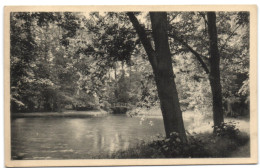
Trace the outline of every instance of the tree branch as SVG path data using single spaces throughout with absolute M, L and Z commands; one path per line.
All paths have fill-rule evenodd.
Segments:
M 199 16 L 200 14 L 204 20 L 205 24 L 207 24 L 208 26 L 208 22 L 205 17 L 205 13 L 199 12 Z
M 173 38 L 178 41 L 184 46 L 193 54 L 194 54 L 197 59 L 200 63 L 202 67 L 205 71 L 208 75 L 209 74 L 209 70 L 207 66 L 204 61 L 203 61 L 201 57 L 202 57 L 202 56 L 188 45 L 185 41 L 173 34 L 168 34 L 169 37 Z
M 172 18 L 167 22 L 169 23 L 175 19 L 179 14 L 178 12 L 177 14 L 173 16 L 171 14 Z
M 157 60 L 155 52 L 153 48 L 152 47 L 151 42 L 147 37 L 145 30 L 140 24 L 135 16 L 133 12 L 127 12 L 127 14 L 135 29 L 139 37 L 139 38 L 141 41 L 148 56 L 148 58 L 154 70 L 157 69 Z
M 207 28 L 208 22 L 205 16 L 205 13 L 203 12 L 199 12 L 199 15 L 204 19 L 205 27 L 205 35 L 207 32 Z
M 219 51 L 219 53 L 221 53 L 225 47 L 229 39 L 233 36 L 235 32 L 242 24 L 241 24 L 237 26 L 226 40 L 225 42 L 221 47 Z

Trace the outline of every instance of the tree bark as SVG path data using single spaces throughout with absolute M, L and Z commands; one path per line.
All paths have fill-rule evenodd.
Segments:
M 141 27 L 133 13 L 128 13 L 128 15 L 135 28 L 144 47 L 148 56 L 150 62 L 152 66 L 158 93 L 160 101 L 161 109 L 163 115 L 164 125 L 167 138 L 170 136 L 170 133 L 175 132 L 179 133 L 182 141 L 186 142 L 187 140 L 183 122 L 182 113 L 180 107 L 178 95 L 174 79 L 174 76 L 172 64 L 170 50 L 168 42 L 167 27 L 167 14 L 164 12 L 150 12 L 150 16 L 152 25 L 152 31 L 155 47 L 155 51 L 151 45 L 151 41 L 147 37 L 143 28 Z
M 209 77 L 211 88 L 213 100 L 213 116 L 214 126 L 218 126 L 223 122 L 224 122 L 223 112 L 222 95 L 222 90 L 220 80 L 220 69 L 219 71 L 220 57 L 218 47 L 217 31 L 216 22 L 216 16 L 215 12 L 209 12 L 207 13 L 208 21 L 208 31 L 210 43 L 210 60 L 209 58 L 210 66 L 210 70 Z

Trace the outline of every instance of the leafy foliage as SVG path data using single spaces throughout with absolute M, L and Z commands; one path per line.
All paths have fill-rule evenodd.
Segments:
M 227 123 L 223 123 L 219 126 L 217 126 L 213 127 L 215 128 L 215 132 L 217 136 L 226 137 L 236 139 L 238 136 L 240 132 L 238 128 L 236 128 L 236 126 L 234 122 L 231 122 Z
M 61 108 L 69 104 L 75 105 L 80 104 L 108 107 L 115 102 L 126 102 L 133 106 L 148 108 L 159 105 L 159 100 L 153 74 L 143 47 L 124 12 L 85 13 L 57 12 L 17 12 L 11 14 L 11 97 L 12 111 L 59 111 L 58 104 Z M 249 12 L 217 12 L 217 22 L 219 42 L 219 47 L 221 55 L 221 78 L 224 100 L 230 97 L 239 97 L 241 101 L 249 103 Z M 175 78 L 181 105 L 183 111 L 190 110 L 203 113 L 211 113 L 210 109 L 212 105 L 210 87 L 207 75 L 192 53 L 176 39 L 168 38 L 172 53 L 172 62 L 174 66 Z M 208 66 L 209 50 L 205 12 L 170 12 L 168 16 L 168 33 L 177 35 L 199 54 Z M 144 28 L 149 38 L 152 38 L 148 14 L 139 12 L 135 14 Z M 93 101 L 93 95 L 96 95 L 95 101 Z
M 242 102 L 245 102 L 249 94 L 249 88 L 246 84 L 249 78 L 248 72 L 249 64 L 249 45 L 249 31 L 248 27 L 249 15 L 247 12 L 218 12 L 217 17 L 218 41 L 221 58 L 220 68 L 222 89 L 224 99 L 231 97 L 240 97 Z M 181 105 L 183 110 L 194 110 L 204 112 L 211 111 L 210 108 L 212 105 L 210 87 L 208 80 L 208 77 L 203 70 L 194 55 L 189 52 L 191 51 L 176 39 L 170 38 L 170 43 L 173 51 L 173 62 L 176 74 L 176 84 L 179 91 Z M 208 62 L 209 56 L 208 50 L 209 52 L 207 29 L 207 19 L 204 12 L 173 12 L 168 14 L 170 23 L 169 26 L 169 38 L 173 34 L 177 35 L 181 39 L 200 55 L 203 61 L 209 66 Z M 241 95 L 242 91 L 246 94 Z
M 188 138 L 188 142 L 184 142 L 180 140 L 179 134 L 175 132 L 172 132 L 169 138 L 167 138 L 160 140 L 155 141 L 150 144 L 148 144 L 152 147 L 155 147 L 161 154 L 162 152 L 165 157 L 173 158 L 172 157 L 176 158 L 181 157 L 179 158 L 194 157 L 208 157 L 209 154 L 207 152 L 204 147 L 204 143 L 199 139 L 194 138 L 193 136 L 189 136 Z

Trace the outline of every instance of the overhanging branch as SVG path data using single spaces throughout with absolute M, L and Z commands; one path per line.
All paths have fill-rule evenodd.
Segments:
M 219 53 L 221 53 L 225 47 L 230 38 L 234 35 L 236 31 L 242 24 L 241 24 L 237 26 L 226 40 L 225 42 L 221 47 L 219 51 Z
M 141 26 L 138 21 L 133 12 L 127 12 L 127 14 L 135 29 L 141 41 L 148 56 L 148 58 L 154 70 L 157 68 L 157 61 L 154 49 L 152 47 L 151 42 L 147 37 L 144 27 Z
M 184 46 L 193 54 L 194 54 L 197 59 L 200 63 L 202 67 L 205 71 L 208 75 L 209 74 L 209 70 L 207 66 L 204 61 L 203 61 L 201 57 L 202 57 L 200 54 L 193 49 L 192 48 L 192 47 L 188 45 L 185 41 L 173 34 L 168 34 L 168 37 L 170 37 L 178 41 Z

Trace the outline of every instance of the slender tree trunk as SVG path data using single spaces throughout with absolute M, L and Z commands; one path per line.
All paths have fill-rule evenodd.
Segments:
M 152 47 L 151 42 L 148 38 L 143 28 L 141 27 L 133 13 L 129 12 L 128 15 L 136 30 L 149 58 L 149 62 L 151 63 L 155 77 L 161 108 L 163 116 L 164 124 L 165 128 L 166 136 L 169 137 L 171 132 L 178 132 L 182 141 L 186 142 L 187 140 L 182 117 L 182 113 L 180 107 L 178 95 L 175 83 L 170 51 L 168 42 L 167 27 L 167 14 L 164 12 L 151 12 L 150 14 L 152 26 L 153 38 L 154 38 L 155 50 Z
M 117 66 L 116 61 L 114 65 L 114 69 L 115 83 L 115 88 L 114 93 L 116 101 L 118 100 L 118 94 L 117 90 L 118 86 L 117 81 Z
M 115 62 L 114 67 L 114 73 L 115 81 L 117 81 L 117 67 L 115 66 L 117 66 Z
M 132 85 L 131 86 L 132 78 L 131 80 L 132 76 L 132 69 L 131 58 L 131 54 L 130 56 L 129 60 L 130 59 L 129 72 L 129 79 L 130 89 L 131 91 L 131 87 Z
M 210 69 L 209 78 L 212 92 L 213 100 L 213 116 L 214 126 L 219 126 L 224 120 L 223 113 L 222 94 L 222 90 L 220 80 L 220 72 L 219 68 L 220 58 L 218 47 L 217 36 L 216 19 L 216 15 L 215 12 L 209 12 L 207 13 L 208 21 L 208 31 L 210 43 L 210 61 L 209 59 L 210 65 Z

